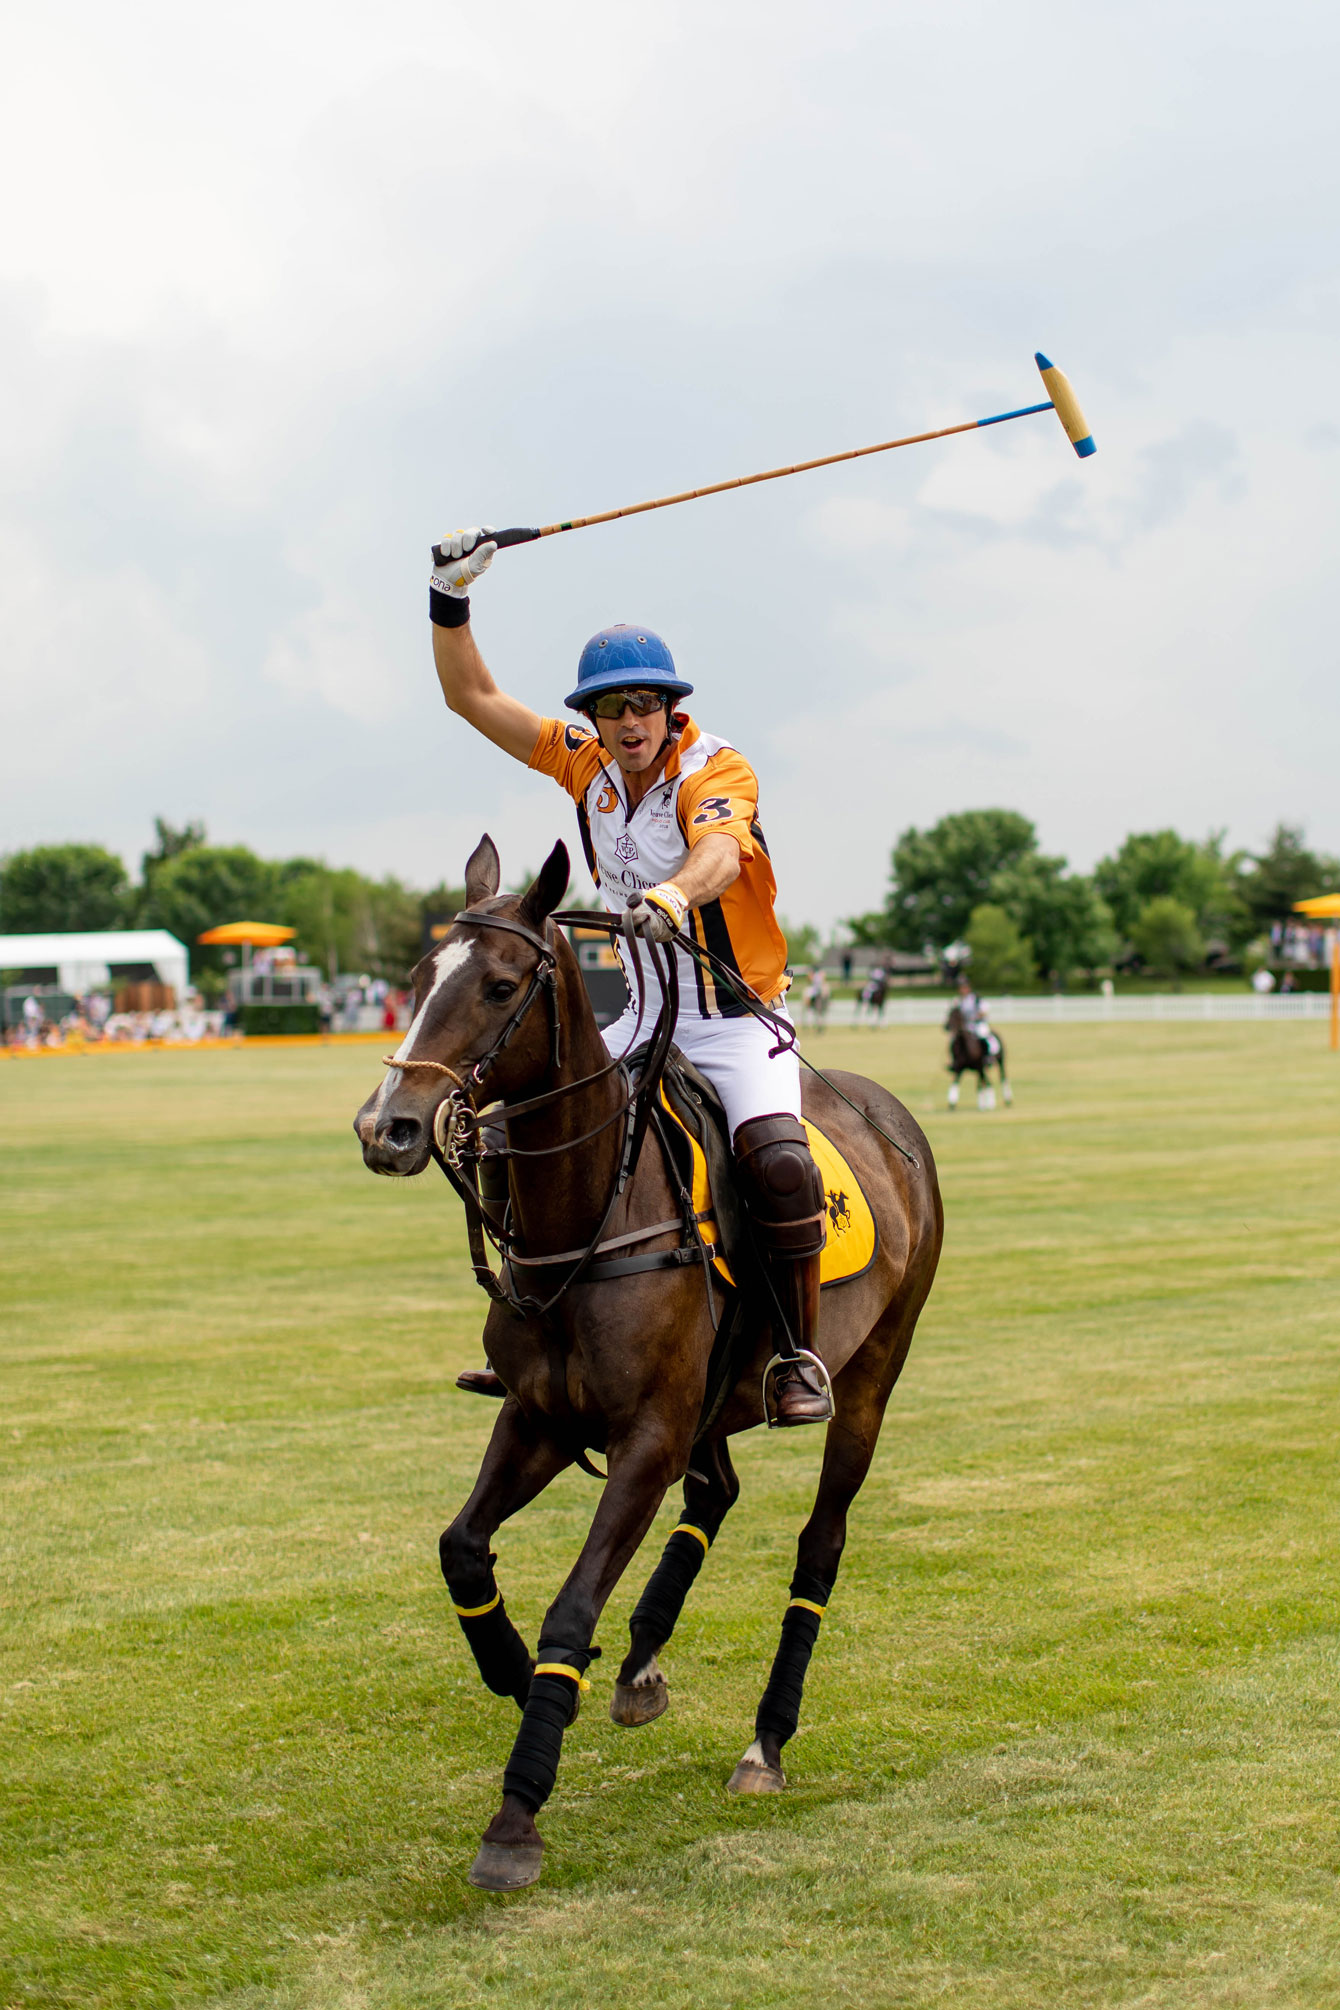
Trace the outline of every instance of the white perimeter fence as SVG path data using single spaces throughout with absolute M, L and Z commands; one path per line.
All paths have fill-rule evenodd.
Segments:
M 987 996 L 989 1015 L 994 1024 L 1052 1024 L 1173 1021 L 1325 1020 L 1330 1016 L 1330 997 L 1325 993 L 1267 994 L 1193 993 L 1104 997 L 1100 995 Z M 828 1010 L 828 1025 L 942 1025 L 952 1000 L 892 994 L 886 1001 L 881 1021 L 851 999 L 835 999 Z M 809 1027 L 814 1023 L 801 1000 L 793 995 L 791 1010 L 799 1025 Z

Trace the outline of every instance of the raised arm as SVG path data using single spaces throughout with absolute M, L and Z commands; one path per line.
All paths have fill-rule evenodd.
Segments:
M 471 529 L 454 533 L 440 542 L 444 560 L 435 566 L 430 582 L 430 606 L 435 667 L 447 705 L 494 744 L 521 762 L 528 762 L 536 746 L 542 724 L 539 714 L 499 689 L 476 645 L 470 625 L 469 590 L 490 565 L 497 547 L 488 541 L 487 530 Z

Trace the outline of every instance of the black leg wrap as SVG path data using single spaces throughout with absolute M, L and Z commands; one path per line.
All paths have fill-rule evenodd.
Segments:
M 532 1676 L 518 1733 L 503 1778 L 504 1793 L 516 1796 L 536 1811 L 544 1805 L 553 1789 L 561 1752 L 563 1734 L 574 1713 L 575 1688 L 597 1650 L 566 1648 L 542 1641 L 538 1653 L 537 1672 Z M 557 1662 L 573 1670 L 570 1675 L 538 1671 Z
M 688 1594 L 705 1559 L 706 1547 L 698 1535 L 682 1526 L 673 1531 L 630 1619 L 630 1634 L 635 1641 L 642 1632 L 660 1648 L 670 1640 Z M 715 1531 L 704 1530 L 703 1534 L 709 1542 Z
M 462 1629 L 486 1686 L 497 1695 L 511 1697 L 524 1710 L 530 1684 L 532 1656 L 507 1613 L 493 1576 L 491 1555 L 487 1583 L 482 1589 L 476 1584 L 464 1588 L 447 1585 Z
M 756 1738 L 771 1734 L 783 1745 L 797 1730 L 806 1671 L 820 1630 L 821 1614 L 808 1608 L 813 1605 L 826 1606 L 832 1586 L 811 1572 L 798 1568 L 791 1584 L 792 1602 L 784 1616 L 779 1644 L 756 1718 Z

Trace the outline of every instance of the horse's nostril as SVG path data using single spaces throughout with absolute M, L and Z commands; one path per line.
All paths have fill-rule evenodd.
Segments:
M 393 1120 L 386 1128 L 383 1139 L 397 1150 L 407 1150 L 417 1146 L 421 1139 L 422 1127 L 417 1119 L 405 1117 Z

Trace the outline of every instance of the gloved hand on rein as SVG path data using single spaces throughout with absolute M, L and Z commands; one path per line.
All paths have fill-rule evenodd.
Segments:
M 639 901 L 628 912 L 633 931 L 641 938 L 660 943 L 671 941 L 682 927 L 689 911 L 689 904 L 674 882 L 665 882 L 644 892 Z
M 466 599 L 474 583 L 491 565 L 498 546 L 490 541 L 492 527 L 485 526 L 458 530 L 441 539 L 438 548 L 443 554 L 443 562 L 435 564 L 430 581 L 431 589 L 454 599 Z

